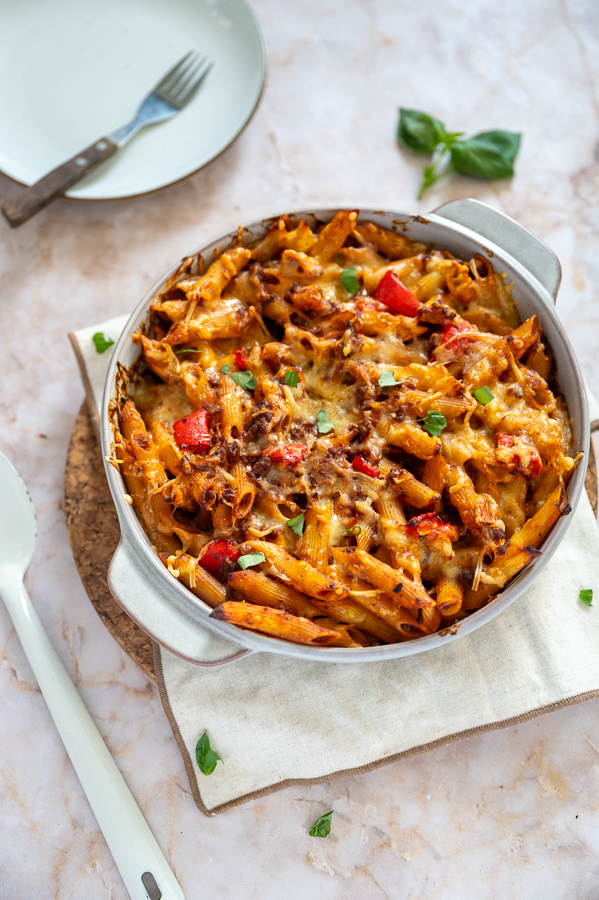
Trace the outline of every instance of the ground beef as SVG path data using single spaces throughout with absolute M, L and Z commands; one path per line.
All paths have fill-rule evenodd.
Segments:
M 262 409 L 253 419 L 252 423 L 248 431 L 249 439 L 252 441 L 256 441 L 262 435 L 268 432 L 270 423 L 273 418 L 273 414 L 271 410 L 267 409 Z
M 251 471 L 254 476 L 259 479 L 267 475 L 270 470 L 272 466 L 272 461 L 270 457 L 264 456 L 259 459 L 252 467 Z
M 238 441 L 233 441 L 233 442 L 226 444 L 226 449 L 227 459 L 230 464 L 234 464 L 238 459 L 240 450 L 240 446 Z

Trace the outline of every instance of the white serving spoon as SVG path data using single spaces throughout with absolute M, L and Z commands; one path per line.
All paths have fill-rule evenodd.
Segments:
M 25 485 L 11 463 L 0 452 L 0 592 L 48 707 L 102 832 L 132 900 L 185 900 L 184 894 L 62 663 L 51 644 L 26 592 L 23 579 L 33 553 L 36 535 L 35 511 Z

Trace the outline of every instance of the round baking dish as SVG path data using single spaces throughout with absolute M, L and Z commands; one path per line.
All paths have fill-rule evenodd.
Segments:
M 121 475 L 106 462 L 106 474 L 120 522 L 121 538 L 109 571 L 109 587 L 121 606 L 153 639 L 178 656 L 198 666 L 220 665 L 255 652 L 267 652 L 324 662 L 364 663 L 399 658 L 444 646 L 494 619 L 524 592 L 544 568 L 566 533 L 572 515 L 560 518 L 541 545 L 542 554 L 526 567 L 493 602 L 449 629 L 409 642 L 356 649 L 316 647 L 296 644 L 257 634 L 208 617 L 211 609 L 170 575 L 156 554 L 132 507 L 125 500 L 126 488 Z M 558 384 L 565 399 L 572 422 L 574 453 L 584 451 L 585 457 L 572 476 L 567 489 L 569 503 L 574 511 L 583 489 L 590 438 L 588 411 L 583 381 L 576 358 L 553 307 L 562 273 L 557 258 L 543 242 L 515 221 L 474 199 L 451 201 L 425 217 L 402 213 L 367 210 L 360 211 L 360 221 L 371 221 L 384 228 L 400 231 L 430 246 L 447 249 L 460 258 L 470 259 L 476 252 L 490 259 L 496 271 L 505 272 L 513 285 L 513 297 L 523 319 L 537 313 L 555 358 Z M 150 289 L 133 312 L 115 348 L 107 376 L 101 414 L 103 456 L 110 456 L 112 426 L 109 411 L 119 391 L 117 386 L 139 355 L 139 347 L 131 342 L 131 336 L 148 317 L 151 299 L 178 267 L 174 267 Z M 215 248 L 225 249 L 237 235 L 237 228 L 196 249 L 209 264 Z M 292 213 L 292 219 L 329 222 L 338 209 L 317 209 Z M 245 225 L 245 240 L 259 239 L 279 215 Z

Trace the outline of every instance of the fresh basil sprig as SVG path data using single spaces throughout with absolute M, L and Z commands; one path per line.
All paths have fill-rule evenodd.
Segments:
M 330 834 L 331 828 L 331 823 L 333 811 L 330 811 L 317 819 L 313 826 L 309 831 L 310 836 L 325 838 Z
M 101 332 L 98 332 L 94 334 L 92 339 L 96 350 L 98 354 L 102 354 L 110 347 L 116 343 L 112 339 Z
M 520 133 L 498 130 L 482 132 L 470 138 L 462 139 L 463 132 L 446 132 L 445 126 L 441 121 L 421 111 L 401 108 L 397 137 L 399 141 L 415 152 L 433 154 L 432 164 L 424 168 L 423 179 L 418 196 L 419 200 L 428 188 L 454 170 L 464 175 L 488 179 L 510 178 L 514 173 L 513 165 L 519 149 L 521 137 Z
M 196 759 L 198 766 L 204 775 L 209 775 L 213 773 L 216 767 L 218 760 L 222 762 L 222 758 L 211 748 L 207 732 L 204 733 L 196 745 Z
M 579 595 L 579 599 L 584 605 L 588 606 L 592 606 L 593 594 L 593 589 L 581 589 Z

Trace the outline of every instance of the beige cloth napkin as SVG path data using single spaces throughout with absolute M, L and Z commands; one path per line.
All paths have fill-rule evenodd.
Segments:
M 366 771 L 400 758 L 465 736 L 510 725 L 550 710 L 599 695 L 599 609 L 582 605 L 577 598 L 580 588 L 593 588 L 599 597 L 599 531 L 588 499 L 584 494 L 563 543 L 531 589 L 492 622 L 444 648 L 403 659 L 359 665 L 313 663 L 261 652 L 217 668 L 204 669 L 192 666 L 156 645 L 155 661 L 162 702 L 183 756 L 195 802 L 205 815 L 213 815 L 245 801 L 292 784 L 311 784 L 346 774 Z M 98 406 L 111 350 L 99 357 L 91 340 L 96 330 L 117 339 L 128 317 L 122 317 L 70 335 L 80 365 L 92 417 L 99 427 Z M 195 745 L 206 729 L 214 749 L 224 760 L 211 776 L 204 776 L 195 763 Z M 589 391 L 589 405 L 594 429 L 599 428 L 599 406 Z

